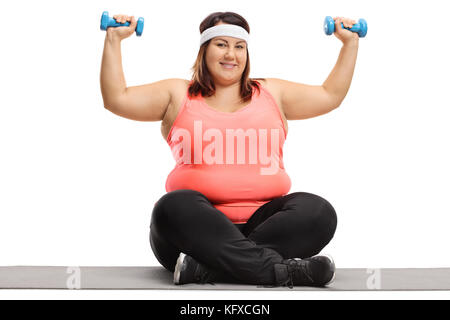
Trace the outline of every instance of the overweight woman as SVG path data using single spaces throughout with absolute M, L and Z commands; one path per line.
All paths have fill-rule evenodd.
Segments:
M 127 87 L 123 73 L 121 57 L 121 41 L 133 34 L 137 24 L 134 16 L 114 15 L 118 22 L 131 22 L 129 27 L 107 28 L 100 77 L 102 94 L 105 108 L 117 115 L 137 121 L 161 121 L 161 132 L 172 152 L 176 164 L 165 182 L 166 193 L 154 204 L 150 225 L 150 245 L 157 259 L 168 270 L 174 273 L 174 284 L 228 282 L 273 286 L 326 286 L 334 280 L 335 264 L 330 256 L 319 254 L 334 236 L 337 224 L 337 215 L 331 203 L 319 195 L 306 192 L 290 192 L 291 180 L 283 165 L 283 147 L 288 131 L 287 121 L 311 118 L 330 112 L 340 105 L 350 86 L 356 61 L 359 41 L 358 35 L 342 28 L 340 23 L 349 28 L 357 21 L 339 17 L 334 18 L 337 28 L 334 34 L 343 43 L 336 65 L 321 86 L 307 85 L 275 78 L 250 78 L 249 41 L 250 28 L 246 20 L 235 12 L 215 12 L 206 17 L 199 25 L 200 36 L 198 56 L 192 68 L 191 80 L 174 78 L 138 86 Z M 169 63 L 173 56 L 168 56 L 164 62 Z

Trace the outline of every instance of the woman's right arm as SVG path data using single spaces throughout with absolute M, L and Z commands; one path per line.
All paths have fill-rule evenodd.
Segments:
M 105 108 L 113 113 L 126 118 L 139 121 L 159 121 L 163 119 L 171 99 L 171 88 L 176 79 L 167 79 L 144 85 L 129 87 L 127 88 L 123 71 L 121 53 L 121 41 L 132 34 L 136 27 L 136 18 L 119 15 L 113 17 L 119 22 L 130 21 L 130 27 L 124 27 L 108 28 L 106 32 L 100 75 L 100 79 L 101 91 Z

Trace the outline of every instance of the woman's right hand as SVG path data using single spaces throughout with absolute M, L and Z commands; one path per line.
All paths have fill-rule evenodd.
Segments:
M 128 27 L 124 26 L 118 27 L 111 27 L 107 28 L 106 33 L 107 31 L 107 36 L 111 36 L 115 38 L 118 38 L 120 41 L 132 35 L 135 31 L 137 24 L 137 22 L 134 16 L 130 16 L 119 14 L 113 16 L 117 23 L 121 23 L 130 22 L 130 24 Z

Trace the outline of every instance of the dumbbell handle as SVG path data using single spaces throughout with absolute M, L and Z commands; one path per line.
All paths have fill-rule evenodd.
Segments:
M 359 32 L 361 29 L 361 25 L 359 23 L 355 23 L 351 28 L 345 27 L 344 26 L 344 25 L 341 21 L 341 27 L 350 31 L 355 32 Z
M 360 20 L 356 23 L 350 28 L 344 27 L 344 25 L 341 21 L 341 27 L 352 32 L 358 33 L 359 37 L 365 37 L 367 33 L 367 29 L 368 29 L 366 20 L 362 19 L 358 19 Z M 327 35 L 331 35 L 332 33 L 336 31 L 336 29 L 334 21 L 332 17 L 328 15 L 325 19 L 324 24 L 324 30 Z
M 110 18 L 110 19 L 108 23 L 108 27 L 119 27 L 124 26 L 128 27 L 130 24 L 130 22 L 121 23 L 115 22 L 117 21 L 113 18 Z
M 101 18 L 101 22 L 100 26 L 101 30 L 105 30 L 109 27 L 121 27 L 125 26 L 126 27 L 130 26 L 130 22 L 120 23 L 117 22 L 114 18 L 110 17 L 107 11 L 104 11 Z M 137 36 L 141 36 L 142 32 L 143 32 L 144 18 L 140 17 L 137 22 L 136 30 L 136 34 Z

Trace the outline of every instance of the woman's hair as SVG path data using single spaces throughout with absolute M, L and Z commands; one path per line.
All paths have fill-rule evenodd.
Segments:
M 207 48 L 212 39 L 210 39 L 201 45 L 195 62 L 192 68 L 193 73 L 192 78 L 192 83 L 189 87 L 188 91 L 190 97 L 196 95 L 200 92 L 204 96 L 212 96 L 215 92 L 215 85 L 206 65 L 205 57 Z M 220 21 L 224 23 L 240 26 L 250 33 L 250 29 L 246 20 L 238 14 L 233 12 L 215 12 L 206 17 L 200 24 L 200 34 L 205 30 L 216 25 Z M 250 100 L 252 96 L 252 87 L 255 87 L 259 91 L 260 89 L 258 84 L 255 80 L 264 80 L 264 78 L 249 78 L 250 66 L 249 54 L 247 46 L 247 62 L 240 81 L 240 94 L 243 102 Z

